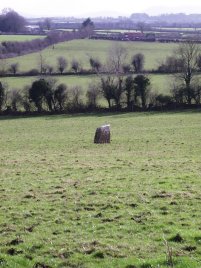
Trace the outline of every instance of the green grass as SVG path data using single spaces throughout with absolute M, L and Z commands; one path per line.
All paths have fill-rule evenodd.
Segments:
M 42 55 L 46 63 L 52 65 L 56 68 L 57 64 L 57 58 L 61 56 L 65 57 L 69 63 L 68 68 L 70 68 L 70 64 L 73 58 L 79 60 L 84 68 L 89 68 L 89 60 L 90 56 L 99 58 L 102 63 L 106 62 L 108 56 L 108 52 L 111 48 L 114 42 L 102 40 L 74 40 L 72 41 L 60 43 L 54 46 L 55 47 L 53 50 L 52 46 L 42 51 Z M 177 45 L 175 44 L 152 43 L 146 42 L 115 42 L 115 44 L 118 43 L 127 48 L 128 53 L 127 57 L 127 61 L 130 62 L 132 56 L 137 53 L 143 53 L 145 56 L 145 69 L 150 69 L 157 68 L 160 63 L 168 56 L 172 54 Z M 34 53 L 22 56 L 6 60 L 8 65 L 14 62 L 18 62 L 20 71 L 26 71 L 35 68 L 39 68 L 39 53 Z
M 96 75 L 80 76 L 73 75 L 71 76 L 51 76 L 52 79 L 56 79 L 57 81 L 57 83 L 64 83 L 70 87 L 73 86 L 81 86 L 85 89 L 89 86 L 87 85 L 93 81 L 97 81 L 97 77 Z M 16 88 L 21 89 L 25 86 L 27 85 L 31 85 L 33 81 L 34 81 L 40 78 L 40 76 L 36 77 L 13 77 L 1 78 L 0 81 L 7 84 L 8 86 L 8 88 Z M 45 77 L 48 79 L 49 79 L 49 77 Z
M 28 35 L 0 35 L 0 42 L 9 41 L 16 41 L 20 42 L 24 41 L 28 41 L 39 38 L 44 38 L 44 36 Z
M 159 114 L 155 113 L 61 116 L 50 116 L 26 118 L 20 117 L 0 117 L 0 124 L 0 212 L 0 259 L 1 267 L 13 268 L 46 267 L 99 267 L 110 268 L 114 267 L 161 268 L 168 267 L 166 263 L 166 248 L 163 241 L 165 237 L 173 251 L 174 268 L 197 268 L 201 266 L 201 232 L 200 228 L 201 184 L 200 161 L 201 117 L 199 112 L 171 113 Z M 106 123 L 111 123 L 112 140 L 110 145 L 93 145 L 93 138 L 96 127 Z M 182 238 L 182 243 L 173 241 L 178 232 Z
M 56 79 L 58 84 L 59 83 L 64 83 L 69 87 L 75 86 L 79 86 L 83 88 L 84 91 L 86 91 L 90 83 L 97 83 L 99 80 L 96 75 L 79 76 L 73 75 L 71 76 L 53 76 L 52 78 Z M 152 90 L 159 93 L 169 94 L 172 82 L 173 82 L 174 78 L 172 75 L 149 75 L 150 81 L 151 79 Z M 40 77 L 7 77 L 5 78 L 0 78 L 0 81 L 6 84 L 7 84 L 8 88 L 11 89 L 13 88 L 18 89 L 22 89 L 24 86 L 31 85 L 33 81 L 37 80 Z

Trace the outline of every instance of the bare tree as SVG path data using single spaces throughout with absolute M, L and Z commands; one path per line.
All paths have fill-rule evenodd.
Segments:
M 78 108 L 82 105 L 82 103 L 81 96 L 83 95 L 83 91 L 81 87 L 77 86 L 73 86 L 75 87 L 72 87 L 70 91 L 71 93 L 71 100 L 73 108 L 77 109 Z
M 48 64 L 46 65 L 47 73 L 52 74 L 54 70 L 54 67 Z
M 116 106 L 116 108 L 118 111 L 121 107 L 121 106 L 120 102 L 122 94 L 124 90 L 123 86 L 124 76 L 124 69 L 127 56 L 127 50 L 125 47 L 118 43 L 114 43 L 110 50 L 109 51 L 107 66 L 108 72 L 113 74 L 115 77 L 108 80 L 109 82 L 111 94 Z
M 106 75 L 108 76 L 102 76 L 101 79 L 101 85 L 100 83 L 101 91 L 102 93 L 104 98 L 107 100 L 109 108 L 113 107 L 112 106 L 112 100 L 114 101 L 116 108 L 118 111 L 121 107 L 121 102 L 120 104 L 122 94 L 124 89 L 123 86 L 123 76 L 118 76 L 118 77 L 111 74 Z
M 51 29 L 51 25 L 52 23 L 50 18 L 45 18 L 44 23 L 43 21 L 44 28 L 47 28 L 45 29 L 50 30 Z
M 67 66 L 67 60 L 63 57 L 58 57 L 57 59 L 58 69 L 61 74 L 63 73 Z
M 141 100 L 141 104 L 143 109 L 146 108 L 147 100 L 150 89 L 149 86 L 150 86 L 150 82 L 149 78 L 143 75 L 137 75 L 134 79 L 135 88 L 137 96 L 139 96 Z
M 112 102 L 111 104 L 111 102 L 113 98 L 113 93 L 112 93 L 115 86 L 115 80 L 114 76 L 112 76 L 108 74 L 107 76 L 102 76 L 101 79 L 101 85 L 100 83 L 101 89 L 101 93 L 102 91 L 103 97 L 107 100 L 109 108 L 110 109 L 111 107 Z
M 184 82 L 187 99 L 187 103 L 190 105 L 193 97 L 191 84 L 195 74 L 198 67 L 198 63 L 197 59 L 199 54 L 200 49 L 199 45 L 192 41 L 188 41 L 179 45 L 176 51 L 176 56 L 183 64 L 181 69 L 181 73 L 177 74 L 177 78 Z
M 93 34 L 94 27 L 95 27 L 93 22 L 90 18 L 86 18 L 88 19 L 84 20 L 81 26 L 80 32 L 82 37 L 88 37 Z
M 118 75 L 122 74 L 123 72 L 123 67 L 125 64 L 126 59 L 127 55 L 127 49 L 123 46 L 118 43 L 114 43 L 110 49 L 108 55 L 108 61 L 106 67 L 107 71 L 112 72 Z
M 89 60 L 92 70 L 96 72 L 100 72 L 99 71 L 102 65 L 100 61 L 99 60 L 99 59 L 91 57 L 90 56 Z
M 5 75 L 7 71 L 8 67 L 8 65 L 6 59 L 0 59 L 0 75 Z
M 77 73 L 80 71 L 81 67 L 80 61 L 79 63 L 77 60 L 73 59 L 71 63 L 71 67 L 74 72 Z
M 64 83 L 58 85 L 54 92 L 54 96 L 55 104 L 56 108 L 57 108 L 61 111 L 65 110 L 64 109 L 65 103 L 66 102 L 68 98 L 68 94 L 67 87 Z
M 179 59 L 174 56 L 168 56 L 164 62 L 163 60 L 160 64 L 159 62 L 158 72 L 159 71 L 163 73 L 176 73 L 181 72 L 183 67 L 183 63 L 181 59 Z
M 21 105 L 22 99 L 22 95 L 20 93 L 19 89 L 11 89 L 13 90 L 9 91 L 9 96 L 10 104 L 12 111 L 16 112 L 17 111 L 19 106 Z
M 131 71 L 131 67 L 130 64 L 124 64 L 122 68 L 123 68 L 123 72 L 126 74 L 130 72 Z
M 179 85 L 174 83 L 173 83 L 171 91 L 171 95 L 172 95 L 174 101 L 179 104 L 183 104 L 186 100 L 185 99 L 185 95 L 184 86 L 180 84 Z
M 46 73 L 47 69 L 47 66 L 46 61 L 43 55 L 41 54 L 43 53 L 39 53 L 39 58 L 38 63 L 39 61 L 39 66 L 40 74 L 42 74 Z
M 201 69 L 201 54 L 198 54 L 197 59 L 197 65 L 200 71 Z
M 197 84 L 198 85 L 195 85 L 194 89 L 193 87 L 194 91 L 194 99 L 196 104 L 200 104 L 201 102 L 201 86 Z
M 89 84 L 88 90 L 86 94 L 87 98 L 88 106 L 92 108 L 96 108 L 97 106 L 97 101 L 100 96 L 100 90 L 98 85 L 94 83 L 90 83 L 92 84 Z
M 126 77 L 124 84 L 124 91 L 126 95 L 127 108 L 130 110 L 132 110 L 134 102 L 135 102 L 136 98 L 134 83 L 134 78 L 130 75 Z
M 135 73 L 139 73 L 143 71 L 144 65 L 144 55 L 141 53 L 137 53 L 139 54 L 135 54 L 132 59 L 131 62 L 133 66 L 133 68 Z
M 13 74 L 15 75 L 18 71 L 19 67 L 19 63 L 12 63 L 10 66 L 9 71 Z
M 146 26 L 145 22 L 141 21 L 137 23 L 137 29 L 140 30 L 141 33 L 143 34 L 146 28 Z
M 31 104 L 29 98 L 29 90 L 30 86 L 28 85 L 26 85 L 22 90 L 22 105 L 24 109 L 26 112 L 30 112 L 31 110 Z
M 115 84 L 113 88 L 112 94 L 116 107 L 117 110 L 121 109 L 121 97 L 124 90 L 123 85 L 123 80 L 124 80 L 123 76 L 118 76 L 116 79 Z
M 112 100 L 113 100 L 118 111 L 121 107 L 121 97 L 124 90 L 124 86 L 123 85 L 125 70 L 124 68 L 127 55 L 127 51 L 125 47 L 124 47 L 118 43 L 114 43 L 113 45 L 108 52 L 108 60 L 104 67 L 104 71 L 108 74 L 106 76 L 102 74 L 98 74 L 100 79 L 100 83 L 101 91 L 105 99 L 107 100 L 109 108 L 111 108 L 112 104 Z
M 5 98 L 6 94 L 5 93 L 5 89 L 2 83 L 0 81 L 0 113 L 2 110 L 3 106 L 5 102 Z

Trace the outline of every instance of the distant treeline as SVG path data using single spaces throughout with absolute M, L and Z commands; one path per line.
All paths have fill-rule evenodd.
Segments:
M 100 29 L 103 30 L 119 29 L 130 30 L 140 30 L 139 24 L 144 23 L 146 26 L 146 31 L 152 29 L 152 27 L 162 27 L 163 29 L 167 27 L 178 28 L 191 28 L 195 30 L 201 27 L 201 14 L 193 14 L 187 15 L 182 13 L 174 14 L 164 14 L 157 16 L 150 16 L 145 13 L 133 13 L 130 17 L 123 16 L 115 18 L 111 17 L 101 17 L 93 18 L 94 25 L 96 30 Z M 76 29 L 80 28 L 82 23 L 82 19 L 76 18 L 63 18 L 65 19 L 57 18 L 50 19 L 51 23 L 51 29 Z M 40 26 L 41 21 L 43 23 L 42 19 L 35 19 L 35 21 L 29 20 L 29 24 L 37 24 Z

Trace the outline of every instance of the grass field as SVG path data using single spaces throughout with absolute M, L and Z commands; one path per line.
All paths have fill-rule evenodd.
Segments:
M 98 80 L 96 75 L 80 76 L 73 75 L 71 76 L 52 76 L 52 79 L 56 79 L 57 81 L 57 83 L 64 83 L 70 87 L 73 86 L 82 86 L 85 90 L 88 86 L 90 82 Z M 0 81 L 7 84 L 8 86 L 8 88 L 15 88 L 22 89 L 24 86 L 31 85 L 33 81 L 34 81 L 40 78 L 40 76 L 36 77 L 13 77 L 1 78 Z M 49 78 L 47 77 L 46 77 L 47 79 Z
M 24 41 L 28 41 L 39 38 L 44 38 L 44 36 L 28 35 L 0 35 L 0 42 L 9 41 L 16 41 L 20 42 Z
M 90 83 L 95 83 L 99 81 L 99 78 L 95 75 L 79 76 L 73 75 L 71 76 L 54 76 L 53 78 L 57 80 L 57 83 L 64 83 L 68 86 L 70 87 L 75 86 L 81 86 L 85 92 Z M 157 92 L 160 93 L 169 94 L 171 86 L 173 82 L 174 78 L 172 75 L 148 75 L 149 79 L 150 77 L 152 90 Z M 0 78 L 0 81 L 7 84 L 8 88 L 11 89 L 13 88 L 22 89 L 24 86 L 31 85 L 33 81 L 37 80 L 40 77 L 9 77 L 7 78 Z
M 1 150 L 0 163 L 0 232 L 1 236 L 0 247 L 0 265 L 5 268 L 62 267 L 100 267 L 109 268 L 113 267 L 162 268 L 168 267 L 166 258 L 168 250 L 165 240 L 172 250 L 174 268 L 197 268 L 201 266 L 201 229 L 200 225 L 201 213 L 200 209 L 201 201 L 201 149 L 200 145 L 201 133 L 201 117 L 199 111 L 192 112 L 159 114 L 155 113 L 61 116 L 50 116 L 27 118 L 12 118 L 0 117 L 0 146 Z M 93 145 L 93 138 L 96 127 L 105 123 L 111 123 L 112 140 L 110 145 Z
M 89 68 L 89 60 L 90 56 L 97 57 L 103 63 L 107 60 L 109 48 L 110 50 L 114 42 L 109 41 L 101 40 L 74 40 L 72 41 L 60 43 L 54 46 L 54 49 L 50 47 L 42 51 L 42 55 L 46 63 L 52 65 L 56 68 L 57 64 L 57 58 L 61 56 L 65 57 L 69 63 L 68 68 L 70 68 L 70 64 L 73 58 L 79 60 L 84 68 Z M 175 44 L 152 43 L 146 42 L 115 42 L 120 44 L 126 48 L 128 53 L 127 60 L 129 62 L 132 56 L 137 53 L 143 53 L 145 56 L 145 69 L 150 69 L 157 68 L 158 64 L 168 56 L 172 54 L 177 45 Z M 35 68 L 39 68 L 39 53 L 33 53 L 31 54 L 22 56 L 10 59 L 7 60 L 7 64 L 18 62 L 20 71 L 26 71 Z

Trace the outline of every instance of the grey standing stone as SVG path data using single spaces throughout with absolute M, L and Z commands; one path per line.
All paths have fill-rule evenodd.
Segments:
M 98 144 L 109 143 L 110 143 L 110 125 L 104 125 L 96 129 L 96 131 L 94 139 L 94 143 Z

